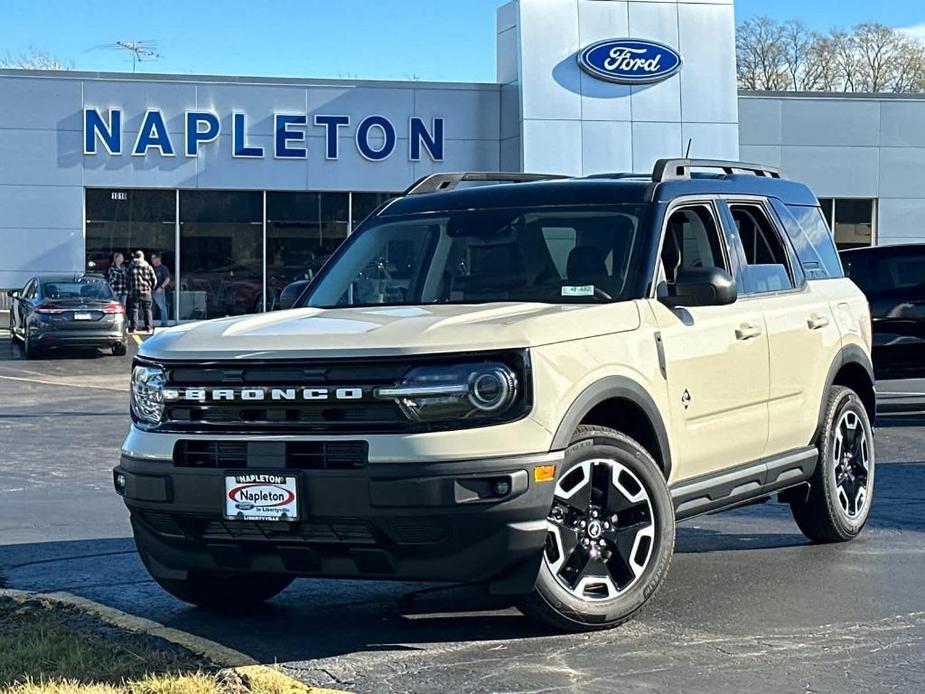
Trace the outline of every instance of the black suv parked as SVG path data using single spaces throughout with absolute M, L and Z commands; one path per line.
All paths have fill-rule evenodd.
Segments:
M 925 244 L 905 244 L 848 250 L 840 253 L 846 274 L 859 286 L 869 300 L 873 324 L 873 361 L 877 378 L 925 377 Z

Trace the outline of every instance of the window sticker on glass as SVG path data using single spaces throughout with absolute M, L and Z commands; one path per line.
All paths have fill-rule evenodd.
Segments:
M 593 296 L 595 292 L 594 285 L 573 286 L 567 285 L 561 287 L 561 296 L 566 297 L 574 297 Z

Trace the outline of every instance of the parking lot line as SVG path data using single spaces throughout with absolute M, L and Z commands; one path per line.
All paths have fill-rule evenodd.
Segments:
M 56 386 L 71 387 L 85 389 L 90 389 L 103 390 L 113 392 L 124 392 L 127 388 L 120 388 L 96 385 L 89 385 L 85 383 L 79 383 L 56 381 L 52 381 L 35 378 L 28 378 L 0 375 L 0 379 L 5 380 Z

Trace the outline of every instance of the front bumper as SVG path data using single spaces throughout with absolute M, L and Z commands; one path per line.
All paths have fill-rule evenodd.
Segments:
M 124 483 L 119 491 L 131 513 L 135 538 L 152 573 L 167 578 L 183 578 L 187 571 L 239 570 L 308 576 L 468 582 L 491 582 L 493 592 L 506 594 L 527 593 L 533 588 L 546 536 L 546 517 L 552 501 L 554 482 L 535 482 L 534 467 L 541 465 L 562 465 L 563 452 L 454 462 L 372 463 L 361 469 L 285 471 L 298 476 L 298 490 L 301 501 L 300 521 L 292 523 L 235 521 L 223 519 L 225 469 L 185 469 L 168 462 L 154 462 L 123 456 L 113 475 Z M 496 482 L 506 482 L 511 491 L 498 496 Z M 249 465 L 247 472 L 261 471 Z

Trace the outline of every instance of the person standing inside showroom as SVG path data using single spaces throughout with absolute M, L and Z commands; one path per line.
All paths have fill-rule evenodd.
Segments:
M 129 297 L 132 308 L 130 314 L 130 331 L 134 332 L 138 330 L 139 324 L 143 318 L 144 324 L 144 332 L 148 333 L 152 332 L 152 297 L 153 289 L 157 283 L 157 277 L 152 267 L 145 261 L 143 251 L 137 250 L 133 255 L 133 259 L 128 268 L 128 279 Z
M 158 307 L 159 319 L 161 327 L 167 327 L 169 318 L 167 296 L 166 290 L 171 285 L 171 274 L 167 266 L 162 263 L 162 256 L 158 253 L 152 253 L 151 257 L 151 261 L 157 280 L 152 296 L 154 304 Z
M 122 252 L 114 252 L 112 259 L 112 263 L 107 274 L 107 280 L 118 301 L 127 309 L 128 281 L 126 273 L 126 268 L 123 264 L 124 258 Z

